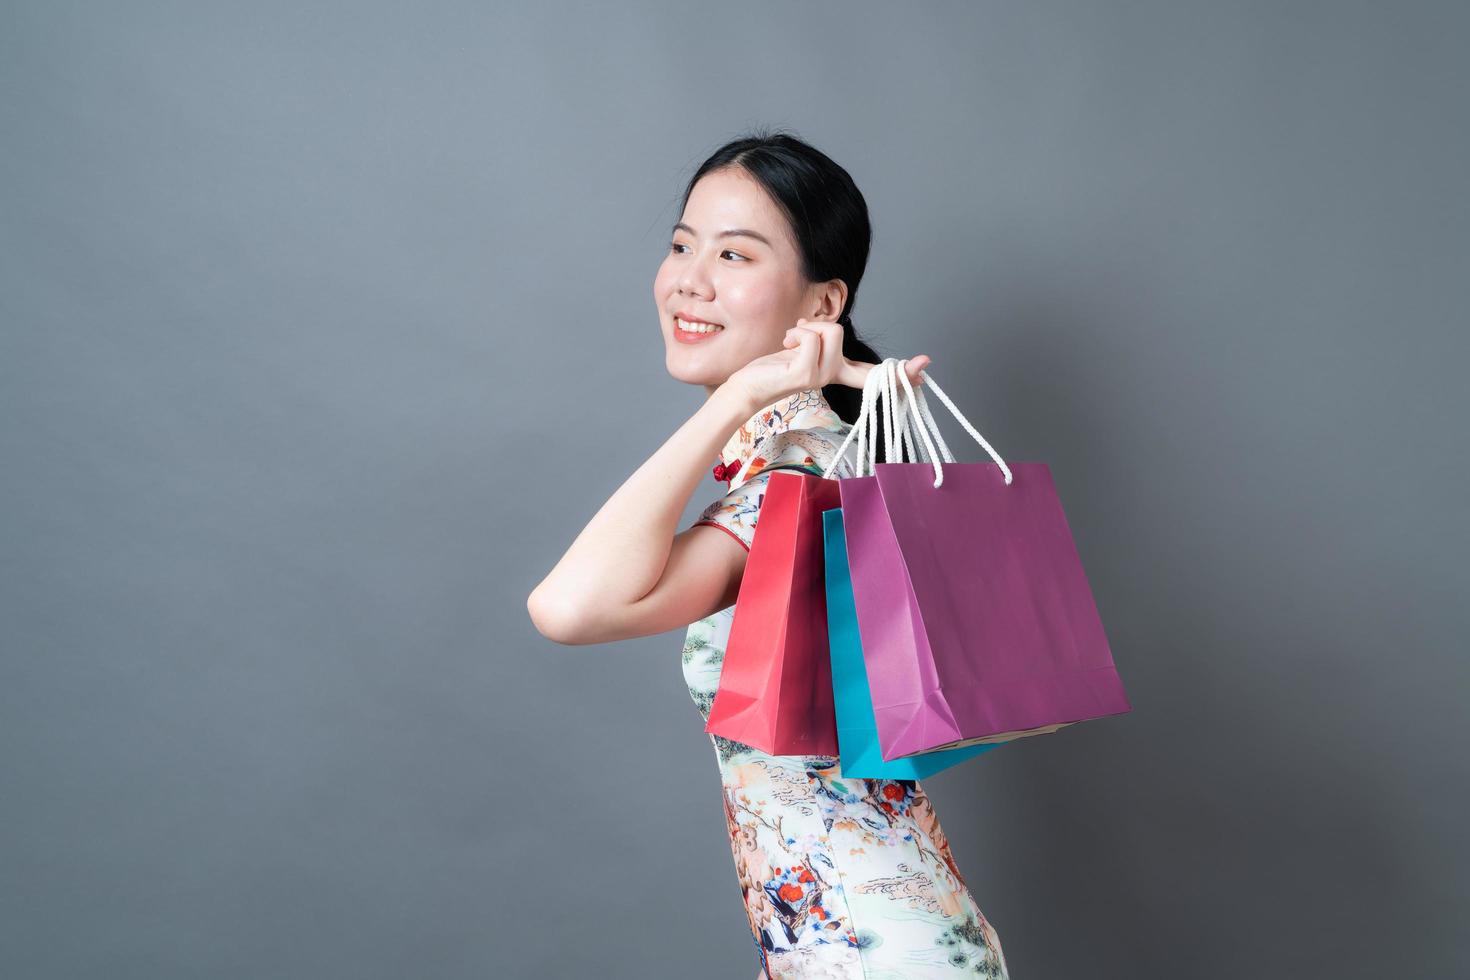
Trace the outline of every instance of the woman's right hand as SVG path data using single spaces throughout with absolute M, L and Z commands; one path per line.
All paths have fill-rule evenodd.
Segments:
M 861 390 L 874 364 L 848 359 L 842 354 L 843 326 L 835 321 L 809 320 L 802 318 L 787 334 L 783 341 L 783 350 L 759 357 L 730 375 L 726 383 L 743 392 L 755 411 L 795 392 L 837 383 Z M 913 385 L 923 384 L 919 374 L 930 364 L 928 355 L 917 355 L 907 360 L 906 371 Z

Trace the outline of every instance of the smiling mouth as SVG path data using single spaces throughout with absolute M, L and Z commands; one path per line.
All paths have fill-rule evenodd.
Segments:
M 724 330 L 724 325 L 707 323 L 698 321 L 689 321 L 674 315 L 674 322 L 677 329 L 686 333 L 697 334 L 707 334 L 714 333 Z

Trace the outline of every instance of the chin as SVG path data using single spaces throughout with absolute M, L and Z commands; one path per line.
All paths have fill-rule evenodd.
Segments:
M 666 351 L 666 370 L 670 376 L 681 383 L 704 386 L 718 386 L 727 380 L 731 372 L 725 365 L 707 363 L 705 359 L 682 356 L 682 352 L 675 350 Z

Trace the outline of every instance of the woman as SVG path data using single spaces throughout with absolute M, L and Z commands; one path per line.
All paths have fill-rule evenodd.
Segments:
M 835 457 L 858 412 L 863 381 L 879 358 L 854 332 L 850 312 L 867 260 L 871 233 L 865 201 L 846 171 L 807 143 L 780 132 L 735 140 L 715 152 L 690 179 L 668 253 L 653 281 L 669 372 L 677 381 L 704 386 L 708 399 L 608 500 L 529 599 L 528 610 L 541 633 L 562 643 L 602 643 L 688 626 L 682 657 L 685 677 L 700 714 L 708 716 L 765 484 L 771 472 L 784 467 L 821 475 Z M 961 877 L 927 797 L 916 781 L 843 778 L 837 758 L 772 756 L 713 734 L 732 851 L 763 977 L 797 979 L 1007 977 L 1000 942 Z M 679 517 L 718 453 L 713 476 L 727 487 L 690 528 L 678 531 Z M 918 356 L 906 368 L 915 385 L 929 358 Z M 844 457 L 834 473 L 851 476 L 853 457 Z

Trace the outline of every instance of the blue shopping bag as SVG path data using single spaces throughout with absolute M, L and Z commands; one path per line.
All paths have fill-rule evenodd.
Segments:
M 823 510 L 826 610 L 841 774 L 855 778 L 922 779 L 1006 743 L 984 743 L 927 752 L 885 762 L 881 756 L 874 710 L 856 614 L 848 562 L 842 508 Z

